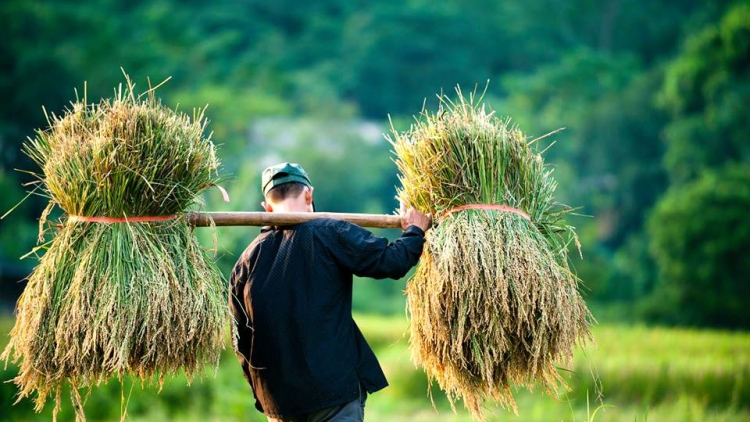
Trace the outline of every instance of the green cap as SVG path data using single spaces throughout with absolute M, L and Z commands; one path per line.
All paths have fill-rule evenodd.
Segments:
M 273 188 L 282 184 L 293 182 L 301 183 L 309 187 L 313 187 L 308 176 L 304 169 L 298 163 L 292 163 L 286 162 L 271 166 L 265 169 L 262 174 L 262 188 L 264 196 Z

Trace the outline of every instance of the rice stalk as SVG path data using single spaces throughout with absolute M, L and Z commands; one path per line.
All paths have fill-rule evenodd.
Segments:
M 410 320 L 412 358 L 447 394 L 452 406 L 460 398 L 476 419 L 483 420 L 482 404 L 486 398 L 517 412 L 511 388 L 540 386 L 552 396 L 565 384 L 556 367 L 568 364 L 576 346 L 590 337 L 589 328 L 592 318 L 579 293 L 579 279 L 569 270 L 567 252 L 571 242 L 578 245 L 574 230 L 562 220 L 571 208 L 555 202 L 553 195 L 557 185 L 543 159 L 519 129 L 496 117 L 472 94 L 466 99 L 458 89 L 456 101 L 440 95 L 440 108 L 435 114 L 425 110 L 408 131 L 401 133 L 393 130 L 389 139 L 394 149 L 402 186 L 398 198 L 407 205 L 435 216 L 436 227 L 432 229 L 416 272 L 407 285 L 407 303 Z M 466 204 L 503 204 L 525 212 L 531 220 L 510 212 L 484 209 L 451 210 Z
M 194 237 L 183 212 L 195 204 L 201 191 L 218 182 L 218 161 L 210 138 L 203 135 L 207 123 L 201 110 L 190 116 L 172 111 L 155 98 L 153 89 L 137 97 L 130 79 L 116 91 L 114 99 L 92 104 L 79 100 L 61 116 L 48 117 L 50 126 L 25 143 L 25 151 L 43 170 L 39 177 L 51 204 L 60 208 L 69 216 L 121 217 L 178 215 L 172 220 L 163 222 L 95 223 L 62 219 L 48 248 L 31 275 L 16 308 L 16 322 L 10 334 L 10 341 L 0 358 L 18 363 L 20 370 L 14 381 L 19 389 L 18 400 L 34 395 L 36 411 L 41 411 L 48 398 L 55 397 L 55 415 L 60 406 L 60 391 L 66 383 L 70 386 L 78 419 L 84 420 L 83 400 L 77 390 L 98 385 L 114 376 L 135 375 L 145 383 L 154 381 L 161 386 L 165 376 L 183 371 L 189 379 L 208 363 L 217 364 L 223 344 L 223 330 L 226 319 L 226 292 L 221 274 Z

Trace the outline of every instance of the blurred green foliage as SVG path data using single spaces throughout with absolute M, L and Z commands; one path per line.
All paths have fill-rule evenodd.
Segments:
M 746 276 L 750 273 L 750 259 L 746 256 L 750 248 L 750 221 L 747 217 L 750 209 L 750 166 L 731 165 L 716 171 L 707 171 L 697 180 L 683 187 L 673 187 L 660 202 L 649 222 L 649 228 L 652 235 L 650 245 L 660 271 L 660 278 L 651 312 L 670 322 L 676 322 L 737 328 L 750 326 L 750 315 L 747 311 L 747 299 L 750 295 L 750 284 Z
M 665 164 L 674 184 L 685 183 L 699 176 L 702 170 L 719 167 L 728 162 L 747 163 L 750 159 L 750 143 L 747 139 L 750 128 L 750 121 L 747 117 L 747 105 L 750 96 L 750 3 L 740 1 L 726 12 L 719 21 L 711 24 L 688 36 L 681 49 L 681 54 L 668 64 L 663 87 L 658 98 L 663 107 L 673 116 L 665 128 L 666 147 Z
M 750 93 L 750 2 L 738 2 L 727 10 L 718 22 L 707 25 L 687 38 L 678 57 L 667 64 L 664 84 L 657 99 L 672 117 L 664 128 L 666 147 L 664 163 L 672 183 L 668 191 L 660 200 L 649 221 L 650 247 L 659 271 L 654 294 L 645 301 L 644 307 L 648 316 L 664 322 L 742 328 L 750 328 L 750 317 L 744 308 L 750 297 L 750 261 L 746 254 L 750 247 L 750 223 L 746 217 L 750 208 L 750 121 L 747 117 L 747 105 Z
M 749 302 L 748 292 L 737 286 L 750 278 L 735 234 L 717 235 L 726 225 L 712 222 L 723 213 L 680 207 L 679 192 L 708 189 L 704 177 L 732 188 L 723 167 L 746 168 L 750 159 L 746 105 L 750 92 L 750 7 L 746 0 L 602 0 L 458 1 L 386 0 L 371 4 L 341 0 L 326 0 L 304 3 L 288 0 L 145 1 L 4 0 L 0 8 L 0 148 L 0 215 L 17 203 L 32 176 L 12 169 L 37 171 L 19 148 L 26 137 L 47 124 L 42 109 L 59 114 L 78 92 L 93 101 L 110 96 L 126 70 L 143 89 L 172 77 L 158 92 L 166 104 L 186 110 L 206 106 L 214 141 L 219 144 L 232 203 L 222 203 L 218 192 L 206 193 L 204 210 L 260 210 L 259 173 L 269 163 L 286 160 L 302 162 L 315 182 L 318 210 L 389 213 L 395 208 L 396 170 L 381 132 L 388 132 L 389 116 L 397 127 L 404 130 L 423 105 L 435 108 L 437 92 L 450 93 L 458 83 L 466 91 L 489 84 L 486 99 L 501 116 L 511 116 L 532 139 L 563 127 L 563 131 L 538 142 L 559 181 L 558 200 L 579 208 L 580 217 L 571 218 L 583 242 L 583 259 L 573 257 L 573 265 L 584 282 L 589 302 L 632 311 L 620 316 L 604 311 L 601 316 L 679 323 L 748 327 L 747 318 L 715 313 L 713 294 L 690 301 L 695 318 L 683 315 L 684 298 L 694 286 L 696 274 Z M 21 285 L 17 283 L 36 263 L 17 259 L 36 244 L 36 220 L 46 204 L 34 195 L 0 223 L 0 298 L 7 309 Z M 403 311 L 403 280 L 396 283 L 361 280 L 354 299 L 357 309 L 386 313 Z M 258 230 L 250 227 L 199 231 L 207 247 L 217 247 L 217 258 L 225 274 Z M 692 223 L 707 228 L 693 233 L 688 256 L 675 251 Z M 661 224 L 673 210 L 680 221 Z M 724 266 L 740 273 L 705 270 Z M 704 243 L 723 253 L 705 252 Z

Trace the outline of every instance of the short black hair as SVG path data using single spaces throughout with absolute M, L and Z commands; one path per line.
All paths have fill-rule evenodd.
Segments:
M 266 193 L 266 197 L 272 201 L 277 203 L 291 197 L 296 197 L 303 191 L 306 186 L 305 184 L 296 182 L 289 182 L 274 187 Z

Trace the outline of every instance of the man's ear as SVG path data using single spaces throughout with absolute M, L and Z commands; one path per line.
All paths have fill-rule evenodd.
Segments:
M 313 200 L 313 188 L 311 187 L 307 188 L 309 189 L 305 189 L 305 204 L 307 205 L 311 205 Z
M 262 204 L 261 205 L 265 210 L 267 212 L 273 212 L 273 209 L 272 204 L 264 201 L 260 203 Z

